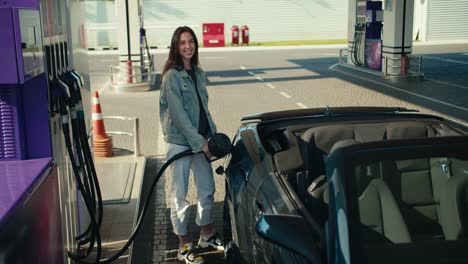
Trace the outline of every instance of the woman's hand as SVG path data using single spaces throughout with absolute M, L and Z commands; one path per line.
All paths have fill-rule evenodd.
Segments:
M 207 158 L 210 159 L 213 157 L 211 153 L 209 151 L 208 145 L 208 141 L 206 141 L 202 148 L 202 150 Z

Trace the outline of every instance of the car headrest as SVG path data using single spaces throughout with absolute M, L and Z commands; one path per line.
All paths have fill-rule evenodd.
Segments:
M 298 144 L 298 140 L 297 137 L 291 130 L 287 129 L 284 133 L 285 136 L 290 145 L 287 149 L 275 153 L 274 158 L 276 165 L 278 170 L 284 173 L 289 173 L 293 171 L 303 167 L 304 163 Z
M 344 139 L 346 140 L 341 140 L 336 142 L 332 147 L 330 151 L 330 154 L 334 152 L 335 151 L 340 148 L 349 146 L 357 144 L 361 143 L 360 142 L 356 140 L 352 139 Z
M 427 128 L 424 124 L 414 123 L 397 123 L 388 126 L 386 132 L 386 138 L 389 140 L 407 139 L 424 138 L 428 136 L 428 132 Z
M 309 142 L 313 139 L 317 148 L 321 150 L 326 153 L 330 153 L 332 146 L 338 141 L 346 139 L 354 139 L 355 137 L 354 129 L 352 127 L 340 126 L 327 126 L 323 127 L 317 128 L 312 128 L 304 132 L 301 137 L 305 142 Z

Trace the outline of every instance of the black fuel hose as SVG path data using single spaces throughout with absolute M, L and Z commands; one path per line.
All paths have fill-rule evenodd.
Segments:
M 96 261 L 97 264 L 101 258 L 102 253 L 100 233 L 99 230 L 102 223 L 103 213 L 102 198 L 90 149 L 88 143 L 82 108 L 80 88 L 83 86 L 83 80 L 81 76 L 73 70 L 68 70 L 68 56 L 66 52 L 68 48 L 66 41 L 63 45 L 45 46 L 47 68 L 51 70 L 48 76 L 50 100 L 51 116 L 59 112 L 62 122 L 62 130 L 72 169 L 79 189 L 82 195 L 86 209 L 90 216 L 90 223 L 85 231 L 74 239 L 79 240 L 77 251 L 80 251 L 80 246 L 84 244 L 89 243 L 86 253 L 78 255 L 68 252 L 69 257 L 75 261 L 87 257 L 92 253 L 95 244 L 97 244 Z M 72 117 L 73 141 L 70 138 L 70 128 L 69 115 Z M 62 60 L 58 60 L 59 46 Z M 61 71 L 58 71 L 59 64 Z M 96 218 L 96 211 L 99 213 Z
M 95 221 L 98 217 L 96 229 L 91 220 L 86 230 L 74 239 L 78 241 L 77 251 L 79 252 L 82 245 L 89 243 L 86 250 L 82 254 L 76 255 L 69 253 L 74 260 L 81 259 L 88 257 L 93 251 L 95 244 L 97 244 L 97 255 L 101 256 L 101 243 L 97 236 L 100 235 L 99 231 L 102 221 L 102 199 L 97 178 L 95 175 L 94 164 L 90 152 L 85 132 L 82 128 L 82 123 L 79 118 L 80 114 L 77 114 L 77 108 L 81 110 L 81 107 L 77 107 L 77 102 L 79 103 L 80 96 L 77 96 L 76 91 L 79 90 L 79 84 L 77 79 L 66 75 L 68 72 L 61 75 L 59 79 L 53 82 L 55 97 L 59 100 L 64 136 L 69 142 L 66 147 L 67 147 L 77 183 L 81 182 L 81 186 L 78 184 L 87 209 L 91 219 Z M 75 149 L 73 150 L 70 138 L 69 123 L 68 114 L 71 116 L 71 123 L 73 140 Z M 96 205 L 98 205 L 99 214 L 96 218 Z M 67 105 L 69 109 L 69 113 L 67 111 Z M 83 174 L 83 179 L 80 178 Z
M 179 153 L 175 155 L 165 162 L 158 172 L 150 187 L 149 192 L 145 200 L 142 211 L 139 215 L 138 220 L 136 226 L 129 239 L 123 247 L 115 254 L 111 257 L 105 260 L 100 261 L 99 263 L 111 263 L 122 255 L 128 248 L 133 242 L 141 226 L 144 217 L 147 211 L 153 193 L 156 185 L 164 171 L 166 170 L 169 165 L 180 158 L 199 153 L 203 153 L 203 151 L 199 151 L 195 152 L 190 149 Z M 215 133 L 208 141 L 208 146 L 209 152 L 214 156 L 207 160 L 211 162 L 219 159 L 231 153 L 232 148 L 232 144 L 229 138 L 225 134 L 219 133 Z
M 78 162 L 82 163 L 83 169 L 82 167 L 83 178 L 86 190 L 86 195 L 88 196 L 91 203 L 91 208 L 90 217 L 96 219 L 96 183 L 92 178 L 92 174 L 89 166 L 89 162 L 86 154 L 83 148 L 89 144 L 86 142 L 82 143 L 82 133 L 80 127 L 79 122 L 76 116 L 76 110 L 72 110 L 72 125 L 73 135 L 77 152 Z M 85 232 L 76 238 L 76 240 L 79 240 L 78 245 L 78 251 L 82 245 L 89 243 L 87 249 L 83 255 L 80 255 L 80 259 L 89 256 L 92 252 L 96 241 L 96 237 L 95 231 L 91 228 L 90 224 Z M 90 232 L 91 232 L 90 236 L 83 240 Z M 98 220 L 98 227 L 100 230 L 100 225 Z
M 351 59 L 354 64 L 358 66 L 363 66 L 364 63 L 361 60 L 359 54 L 361 50 L 362 53 L 361 48 L 362 39 L 364 32 L 365 24 L 363 24 L 359 23 L 355 25 L 355 30 L 353 42 L 352 49 Z
M 70 158 L 70 162 L 79 188 L 84 193 L 84 185 L 81 179 L 78 168 L 75 163 L 74 156 L 70 136 L 68 117 L 66 113 L 66 105 L 63 98 L 59 98 L 59 102 L 61 115 L 62 119 L 62 130 L 65 142 L 66 147 Z M 94 236 L 96 238 L 97 246 L 96 263 L 100 261 L 101 255 L 101 239 L 98 226 L 95 218 L 91 215 L 90 220 L 91 229 Z M 89 200 L 89 196 L 83 195 L 83 199 L 88 212 L 92 213 L 91 203 Z M 68 252 L 68 256 L 75 261 L 80 262 L 80 257 Z
M 71 95 L 74 99 L 76 103 L 76 107 L 77 123 L 76 127 L 79 138 L 79 142 L 81 142 L 82 150 L 88 176 L 90 178 L 91 182 L 93 201 L 97 199 L 98 221 L 98 226 L 101 227 L 103 219 L 103 207 L 102 196 L 92 155 L 87 140 L 86 127 L 84 119 L 84 114 L 82 106 L 82 99 L 80 90 L 79 85 L 79 80 L 76 80 L 76 85 L 75 89 L 71 93 Z M 76 75 L 69 71 L 70 78 L 75 78 Z M 89 241 L 85 240 L 79 243 L 83 244 Z M 85 236 L 80 236 L 76 239 L 81 239 Z
M 106 263 L 111 263 L 120 257 L 130 246 L 133 242 L 141 226 L 143 218 L 146 214 L 153 193 L 156 185 L 164 171 L 166 170 L 168 166 L 176 160 L 186 156 L 196 154 L 201 152 L 194 152 L 191 150 L 186 150 L 175 155 L 167 161 L 164 164 L 159 170 L 151 185 L 149 192 L 147 196 L 143 205 L 143 209 L 139 215 L 137 223 L 135 228 L 130 237 L 126 243 L 119 251 L 109 258 L 107 259 L 94 262 L 89 262 L 78 259 L 72 259 L 79 263 L 87 264 Z

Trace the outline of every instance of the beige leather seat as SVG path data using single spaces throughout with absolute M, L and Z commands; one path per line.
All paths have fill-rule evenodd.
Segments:
M 288 181 L 296 192 L 300 199 L 305 203 L 308 198 L 307 191 L 307 187 L 317 178 L 321 175 L 325 174 L 324 158 L 328 155 L 334 143 L 343 139 L 354 139 L 354 133 L 353 128 L 349 127 L 335 125 L 333 126 L 324 126 L 311 128 L 302 133 L 286 130 L 284 133 L 289 145 L 287 149 L 278 152 L 273 156 L 276 167 L 279 172 L 287 177 Z
M 369 170 L 368 166 L 364 166 L 359 168 L 355 168 L 355 182 L 357 186 L 359 211 L 360 221 L 362 225 L 363 237 L 365 243 L 371 243 L 380 241 L 394 243 L 406 243 L 411 242 L 409 231 L 394 197 L 392 193 L 384 181 L 380 177 L 380 175 L 375 175 L 368 173 L 374 170 Z M 353 140 L 344 140 L 336 143 L 332 148 L 331 153 L 337 149 L 343 147 L 360 143 Z
M 378 236 L 375 234 L 380 234 L 393 243 L 406 243 L 411 242 L 410 234 L 393 194 L 383 180 L 379 178 L 372 179 L 358 199 L 360 220 L 364 230 L 364 238 L 367 243 L 378 240 Z
M 353 128 L 348 126 L 332 125 L 334 126 L 325 126 L 313 128 L 310 128 L 300 135 L 300 144 L 302 155 L 304 161 L 303 172 L 297 174 L 297 180 L 298 192 L 301 197 L 309 198 L 306 194 L 308 186 L 321 175 L 325 175 L 325 159 L 329 154 L 334 144 L 339 141 L 349 139 L 354 139 L 355 135 Z
M 358 201 L 360 221 L 362 226 L 363 239 L 365 243 L 381 242 L 398 243 L 406 243 L 411 242 L 410 234 L 393 195 L 385 182 L 376 175 L 368 175 L 368 168 L 360 168 L 349 174 L 355 174 L 355 182 L 358 186 Z M 319 202 L 323 205 L 328 204 L 328 183 L 323 175 L 312 182 L 308 189 L 311 200 L 315 201 L 315 208 L 321 208 Z M 340 148 L 361 143 L 355 140 L 348 139 L 336 142 L 330 150 L 330 154 Z
M 463 162 L 444 158 L 426 158 L 392 162 L 384 162 L 382 169 L 384 179 L 395 196 L 412 235 L 414 240 L 440 239 L 454 240 L 466 236 L 467 218 L 466 214 L 467 204 L 468 176 L 456 170 L 467 166 Z M 388 127 L 386 134 L 388 140 L 411 139 L 435 136 L 435 131 L 421 123 L 397 123 Z M 451 167 L 449 171 L 447 166 Z

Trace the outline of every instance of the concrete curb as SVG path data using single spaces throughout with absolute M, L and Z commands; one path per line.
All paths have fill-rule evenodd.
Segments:
M 308 45 L 286 46 L 243 46 L 207 48 L 200 48 L 199 51 L 200 53 L 217 52 L 225 52 L 232 51 L 236 52 L 243 51 L 278 50 L 286 50 L 309 49 L 336 49 L 347 48 L 347 44 L 330 44 L 328 45 Z M 456 41 L 437 41 L 417 42 L 413 42 L 413 46 L 426 46 L 447 45 L 468 44 L 468 40 L 458 40 Z M 111 55 L 113 54 L 118 55 L 120 51 L 116 50 L 92 50 L 78 49 L 78 53 L 86 53 L 90 55 Z M 151 49 L 150 52 L 152 54 L 164 54 L 169 52 L 169 49 L 165 48 L 159 49 Z

